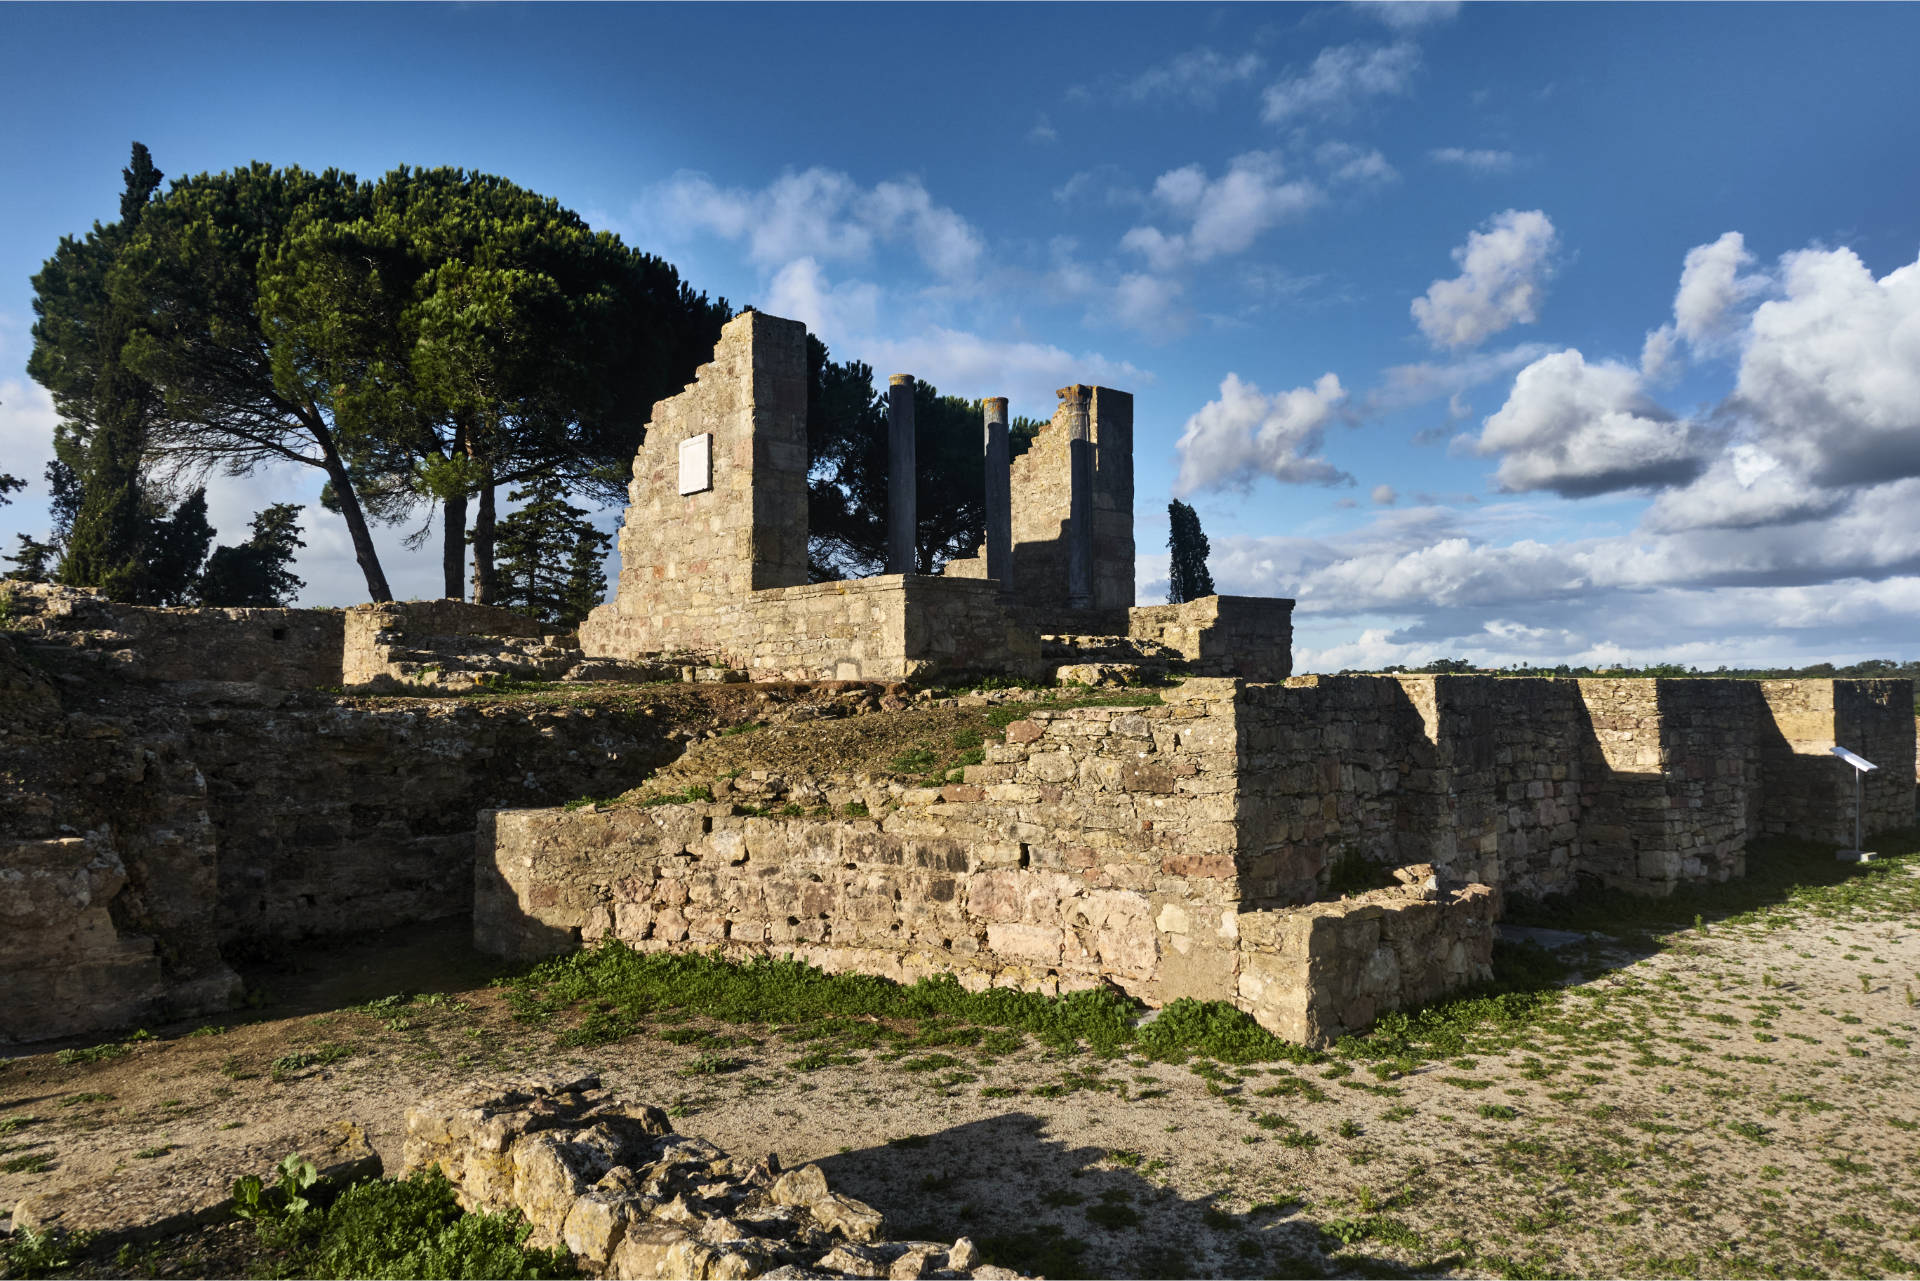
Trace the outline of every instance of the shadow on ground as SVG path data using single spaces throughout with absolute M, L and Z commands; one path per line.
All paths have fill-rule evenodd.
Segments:
M 1408 1276 L 1407 1269 L 1386 1259 L 1343 1251 L 1343 1242 L 1364 1235 L 1360 1224 L 1315 1222 L 1299 1200 L 1271 1203 L 1234 1215 L 1209 1195 L 1188 1200 L 1154 1179 L 1138 1154 L 1051 1140 L 1046 1119 L 1026 1112 L 1012 1112 L 933 1133 L 843 1153 L 819 1162 L 833 1187 L 866 1201 L 885 1213 L 892 1238 L 948 1241 L 969 1235 L 992 1263 L 1049 1278 L 1098 1277 L 1160 1278 L 1206 1276 L 1235 1277 Z

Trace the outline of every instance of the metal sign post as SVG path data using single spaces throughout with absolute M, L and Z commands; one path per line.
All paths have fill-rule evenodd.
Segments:
M 1842 861 L 1869 863 L 1874 855 L 1861 849 L 1863 843 L 1862 822 L 1862 781 L 1865 773 L 1877 769 L 1876 765 L 1842 746 L 1836 745 L 1830 750 L 1853 768 L 1855 784 L 1855 837 L 1853 848 L 1837 851 L 1836 859 Z

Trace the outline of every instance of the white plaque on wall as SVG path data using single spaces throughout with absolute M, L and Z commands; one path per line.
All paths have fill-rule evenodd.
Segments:
M 704 433 L 681 441 L 678 448 L 679 478 L 679 494 L 687 495 L 712 489 L 712 433 Z

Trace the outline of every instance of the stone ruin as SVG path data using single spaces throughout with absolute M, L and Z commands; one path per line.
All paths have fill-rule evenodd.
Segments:
M 463 1210 L 519 1211 L 533 1228 L 528 1243 L 536 1247 L 565 1246 L 591 1275 L 609 1278 L 798 1278 L 832 1276 L 897 1279 L 948 1278 L 1000 1281 L 1021 1275 L 986 1262 L 968 1237 L 953 1242 L 889 1241 L 884 1216 L 865 1203 L 832 1189 L 818 1164 L 783 1171 L 776 1153 L 753 1160 L 730 1156 L 704 1140 L 676 1134 L 661 1108 L 616 1103 L 591 1076 L 481 1085 L 407 1109 L 404 1171 L 435 1167 L 450 1180 Z
M 1779 834 L 1850 845 L 1854 777 L 1829 749 L 1842 743 L 1879 764 L 1863 790 L 1868 832 L 1915 822 L 1913 688 L 1907 680 L 1760 681 L 1290 675 L 1290 602 L 1227 596 L 1133 608 L 1131 402 L 1123 392 L 1073 385 L 1028 455 L 1006 463 L 1003 402 L 987 401 L 988 529 L 983 548 L 943 572 L 806 584 L 804 328 L 753 312 L 734 320 L 687 392 L 659 404 L 635 464 L 618 593 L 573 636 L 549 634 L 506 612 L 441 600 L 318 610 L 148 610 L 57 587 L 9 585 L 0 651 L 0 1039 L 26 1042 L 225 1008 L 239 991 L 228 957 L 311 937 L 465 916 L 482 951 L 527 959 L 614 937 L 635 948 L 794 955 L 829 969 L 1057 991 L 1110 983 L 1156 1006 L 1185 996 L 1231 1002 L 1283 1037 L 1319 1044 L 1486 974 L 1504 900 L 1599 884 L 1652 894 L 1744 874 L 1753 838 Z M 623 792 L 682 759 L 689 734 L 642 702 L 572 705 L 358 697 L 528 679 L 741 682 L 756 719 L 890 712 L 973 675 L 1136 679 L 1177 672 L 1156 706 L 1052 708 L 1022 690 L 952 696 L 956 701 L 1032 703 L 957 781 L 928 787 L 864 775 L 715 779 L 710 801 L 560 809 L 561 803 Z
M 1096 675 L 1169 664 L 1191 675 L 1154 707 L 1034 711 L 954 784 L 935 788 L 836 780 L 861 795 L 860 817 L 778 817 L 728 801 L 598 811 L 500 811 L 481 821 L 474 938 L 480 949 L 526 959 L 613 937 L 637 948 L 793 954 L 825 968 L 1051 990 L 1111 983 L 1155 1005 L 1183 997 L 1230 1001 L 1282 1036 L 1316 1045 L 1365 1027 L 1379 1014 L 1486 977 L 1503 896 L 1561 894 L 1589 881 L 1651 894 L 1743 874 L 1749 839 L 1768 832 L 1837 840 L 1849 813 L 1851 775 L 1827 750 L 1842 740 L 1886 767 L 1868 780 L 1868 828 L 1907 827 L 1915 818 L 1911 683 L 1896 681 L 1559 680 L 1453 677 L 1290 677 L 1291 601 L 1222 596 L 1176 605 L 1134 608 L 1132 396 L 1075 383 L 1029 453 L 1008 465 L 1005 400 L 985 401 L 986 539 L 939 577 L 912 574 L 911 377 L 891 380 L 890 573 L 853 582 L 806 583 L 805 328 L 750 312 L 733 320 L 692 387 L 658 406 L 634 465 L 617 594 L 580 629 L 585 650 L 641 663 L 670 648 L 709 651 L 757 676 L 945 679 L 985 674 Z M 834 793 L 835 780 L 761 779 L 753 799 Z M 1330 891 L 1355 870 L 1381 887 L 1353 895 Z
M 1076 658 L 1163 669 L 1170 660 L 1200 674 L 1275 680 L 1290 675 L 1291 601 L 1220 595 L 1182 605 L 1135 608 L 1131 395 L 1077 384 L 1060 390 L 1061 406 L 1026 454 L 1008 465 L 1006 401 L 989 399 L 985 415 L 987 527 L 983 548 L 937 575 L 910 573 L 914 519 L 912 379 L 900 374 L 892 383 L 888 573 L 852 581 L 808 583 L 806 330 L 801 323 L 749 311 L 734 319 L 686 392 L 658 404 L 633 467 L 617 591 L 579 630 L 580 645 L 591 655 L 645 662 L 670 651 L 697 651 L 759 679 L 949 680 L 986 674 L 1043 677 Z

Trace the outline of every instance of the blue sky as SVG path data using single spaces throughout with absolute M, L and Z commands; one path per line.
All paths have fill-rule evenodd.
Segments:
M 1487 661 L 1798 662 L 1920 654 L 1920 76 L 1920 6 L 1501 6 L 1312 4 L 1292 6 L 1 6 L 0 267 L 0 468 L 37 481 L 0 515 L 0 545 L 44 528 L 50 406 L 26 378 L 33 274 L 60 237 L 113 214 L 130 140 L 144 141 L 170 177 L 263 161 L 376 176 L 399 164 L 465 166 L 508 176 L 675 263 L 697 288 L 807 321 L 835 353 L 1044 416 L 1057 386 L 1087 380 L 1135 391 L 1141 601 L 1164 595 L 1166 500 L 1177 492 L 1200 509 L 1221 591 L 1294 596 L 1301 671 L 1463 655 Z M 339 521 L 312 507 L 301 564 L 308 604 L 358 600 L 360 584 Z M 313 501 L 314 471 L 212 483 L 213 521 L 231 539 L 266 501 Z M 437 553 L 404 551 L 396 529 L 381 536 L 388 573 L 400 595 L 437 593 Z

